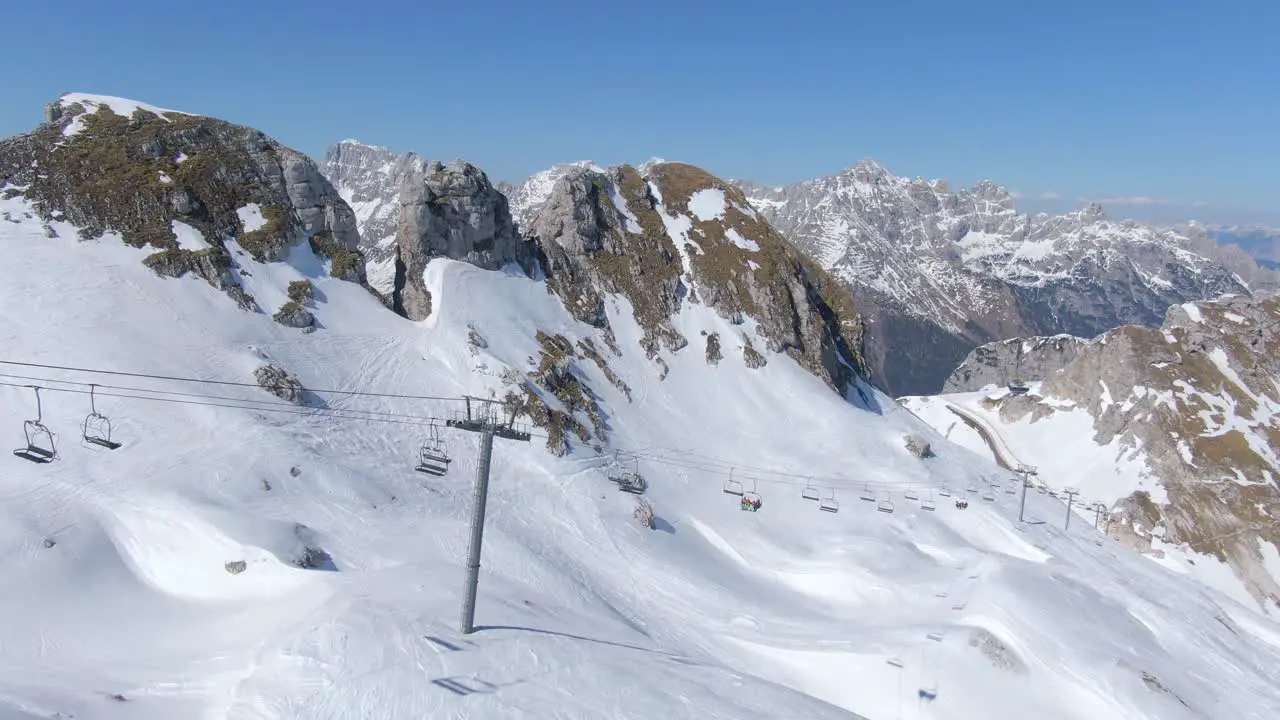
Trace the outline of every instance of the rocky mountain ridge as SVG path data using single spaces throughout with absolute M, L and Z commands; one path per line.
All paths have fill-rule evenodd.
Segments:
M 225 292 L 247 311 L 263 310 L 241 287 L 237 256 L 244 253 L 261 262 L 286 261 L 303 242 L 326 262 L 331 275 L 360 284 L 366 279 L 355 216 L 308 158 L 256 130 L 217 119 L 154 107 L 133 100 L 68 92 L 46 108 L 46 121 L 30 133 L 0 140 L 0 190 L 7 198 L 24 197 L 45 222 L 65 220 L 81 228 L 81 238 L 89 241 L 116 232 L 126 244 L 157 250 L 144 261 L 157 273 L 174 278 L 193 273 Z M 311 328 L 299 308 L 286 307 L 276 314 L 294 327 Z
M 968 189 L 952 190 L 945 181 L 899 178 L 872 161 L 863 161 L 838 174 L 774 189 L 740 182 L 751 202 L 784 234 L 852 288 L 856 300 L 870 320 L 869 359 L 880 383 L 893 394 L 936 392 L 953 369 L 975 346 L 1012 337 L 1065 334 L 1089 337 L 1125 323 L 1157 326 L 1171 304 L 1277 284 L 1277 275 L 1261 269 L 1238 249 L 1221 247 L 1203 233 L 1187 235 L 1134 222 L 1110 220 L 1100 204 L 1062 215 L 1020 214 L 1011 193 L 993 182 L 981 182 Z
M 1062 339 L 1060 355 L 1075 353 L 1057 372 L 1047 373 L 1037 392 L 1017 397 L 1001 389 L 983 402 L 1003 432 L 1042 438 L 1021 446 L 1025 461 L 1041 465 L 1041 476 L 1057 486 L 1084 485 L 1108 499 L 1109 534 L 1141 550 L 1159 555 L 1165 550 L 1183 548 L 1226 562 L 1257 601 L 1280 608 L 1280 458 L 1280 294 L 1265 292 L 1253 296 L 1233 295 L 1171 306 L 1160 328 L 1124 325 L 1088 341 Z M 1083 451 L 1056 458 L 1057 447 L 1086 447 L 1112 468 L 1095 476 Z M 1010 374 L 1014 355 L 1006 351 L 990 371 Z M 1121 469 L 1141 479 L 1145 488 L 1126 487 L 1117 472 Z
M 752 369 L 765 366 L 773 354 L 787 354 L 842 394 L 857 387 L 862 373 L 862 321 L 843 288 L 763 221 L 735 186 L 693 166 L 654 159 L 637 168 L 625 165 L 605 169 L 589 162 L 569 163 L 546 171 L 511 193 L 524 204 L 515 208 L 479 168 L 460 160 L 443 163 L 347 142 L 332 148 L 325 166 L 336 186 L 356 204 L 369 256 L 393 269 L 385 287 L 396 311 L 415 321 L 428 317 L 433 306 L 423 271 L 435 257 L 461 260 L 490 270 L 517 266 L 524 275 L 542 277 L 576 318 L 602 330 L 602 344 L 616 355 L 620 351 L 609 317 L 629 312 L 645 331 L 639 343 L 660 378 L 666 375 L 670 358 L 699 337 L 708 363 L 717 364 L 733 353 Z M 590 388 L 576 386 L 573 362 L 587 360 L 608 369 L 607 359 L 598 347 L 568 348 L 552 334 L 545 335 L 542 356 L 509 400 L 551 431 L 556 449 L 569 432 L 585 441 L 601 429 L 591 410 Z M 694 305 L 709 308 L 728 325 L 719 331 L 688 317 Z M 397 208 L 394 235 L 390 235 L 392 207 Z M 555 395 L 562 409 L 545 401 Z

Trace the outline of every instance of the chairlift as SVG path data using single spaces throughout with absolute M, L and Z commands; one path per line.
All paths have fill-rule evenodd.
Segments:
M 989 491 L 983 491 L 980 496 L 982 500 L 987 501 L 994 501 L 995 497 L 993 492 Z
M 831 496 L 827 498 L 822 498 L 819 505 L 819 510 L 835 513 L 839 511 L 839 504 L 835 497 L 835 493 L 834 489 L 831 489 Z
M 904 492 L 905 499 L 910 500 L 919 500 L 919 495 L 917 491 L 909 489 Z
M 647 491 L 647 482 L 643 476 L 638 473 L 626 473 L 619 479 L 618 483 L 620 491 L 638 495 L 643 494 Z
M 451 460 L 447 453 L 447 449 L 436 425 L 432 422 L 429 427 L 429 436 L 420 449 L 420 461 L 415 469 L 426 474 L 437 476 L 442 476 L 447 473 Z
M 28 420 L 24 422 L 25 447 L 13 451 L 15 456 L 37 463 L 49 463 L 57 457 L 56 447 L 53 433 L 42 423 L 42 402 L 40 396 L 40 386 L 30 386 L 35 391 L 37 403 L 37 418 L 33 420 Z
M 877 511 L 892 514 L 894 511 L 894 506 L 890 498 L 886 498 L 877 502 Z
M 806 485 L 802 490 L 802 498 L 809 500 L 819 500 L 820 497 L 818 489 L 812 485 L 811 481 L 806 481 Z
M 751 491 L 746 492 L 742 495 L 744 500 L 750 503 L 758 508 L 763 500 L 757 490 L 757 481 L 753 479 L 753 486 Z
M 734 468 L 731 468 L 729 479 L 726 482 L 723 489 L 724 493 L 738 496 L 742 496 L 744 493 L 742 483 L 733 479 Z
M 939 490 L 939 495 L 943 497 L 951 497 L 953 492 L 948 488 L 944 487 Z
M 930 495 L 927 499 L 921 500 L 921 509 L 927 511 L 931 512 L 936 510 L 936 506 L 933 498 L 933 494 L 931 490 Z
M 875 502 L 876 498 L 874 494 L 870 489 L 868 484 L 866 484 L 863 491 L 860 496 L 860 500 L 871 502 Z
M 903 668 L 905 664 L 902 660 L 896 657 L 886 659 L 887 664 L 899 668 Z
M 111 439 L 112 425 L 109 418 L 97 412 L 96 407 L 95 394 L 96 384 L 90 384 L 91 413 L 87 416 L 82 424 L 82 436 L 84 441 L 111 450 L 120 448 L 122 444 Z

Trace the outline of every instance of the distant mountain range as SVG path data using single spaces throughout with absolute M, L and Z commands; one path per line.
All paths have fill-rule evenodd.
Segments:
M 1169 305 L 1280 284 L 1280 275 L 1259 266 L 1248 254 L 1262 242 L 1241 243 L 1244 249 L 1221 245 L 1204 227 L 1164 228 L 1128 220 L 1112 220 L 1098 203 L 1061 215 L 1020 213 L 1010 192 L 992 181 L 953 191 L 944 180 L 905 179 L 866 159 L 837 174 L 783 187 L 766 187 L 746 181 L 734 182 L 763 217 L 850 289 L 867 323 L 866 358 L 876 383 L 892 395 L 936 393 L 969 352 L 983 343 L 1021 336 L 1070 334 L 1088 338 L 1123 324 L 1159 326 Z M 401 180 L 417 158 L 346 140 L 330 149 L 322 168 L 359 217 L 371 284 L 385 290 L 392 282 L 396 206 Z M 560 179 L 583 168 L 601 169 L 586 160 L 555 165 L 519 183 L 495 183 L 510 201 L 510 212 L 520 232 L 527 232 Z

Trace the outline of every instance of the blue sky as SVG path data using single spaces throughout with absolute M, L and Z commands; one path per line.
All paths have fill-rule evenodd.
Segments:
M 328 144 L 347 137 L 440 158 L 463 157 L 483 166 L 493 178 L 517 179 L 559 161 L 638 162 L 654 155 L 696 163 L 722 176 L 781 183 L 836 171 L 869 156 L 899 175 L 943 177 L 958 185 L 989 177 L 1024 195 L 1027 202 L 1074 204 L 1081 198 L 1109 198 L 1117 215 L 1152 211 L 1280 219 L 1280 5 L 1274 2 L 1150 0 L 863 2 L 853 0 L 626 2 L 414 2 L 403 0 L 178 3 L 147 0 L 31 0 L 7 5 L 0 136 L 24 131 L 39 122 L 42 105 L 67 90 L 119 95 L 252 125 L 309 154 L 321 156 Z

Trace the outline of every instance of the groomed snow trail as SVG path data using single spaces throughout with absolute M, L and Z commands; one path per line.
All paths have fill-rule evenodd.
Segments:
M 600 397 L 616 447 L 640 451 L 660 529 L 642 529 L 631 516 L 634 501 L 605 480 L 606 459 L 585 448 L 555 459 L 540 444 L 497 441 L 475 634 L 456 634 L 477 440 L 463 432 L 445 434 L 454 463 L 440 479 L 412 471 L 425 427 L 100 396 L 123 448 L 98 451 L 76 442 L 87 396 L 49 391 L 45 396 L 45 421 L 57 432 L 61 458 L 48 466 L 0 458 L 0 664 L 0 714 L 14 718 L 143 718 L 876 718 L 1271 718 L 1280 648 L 1258 637 L 1280 633 L 1275 624 L 1158 566 L 1096 539 L 1089 527 L 1016 526 L 1016 497 L 966 492 L 1007 481 L 993 464 L 946 441 L 877 393 L 878 413 L 850 405 L 782 355 L 756 371 L 728 359 L 711 368 L 698 351 L 666 354 L 666 380 L 638 348 L 640 333 L 624 300 L 607 308 L 623 355 L 603 354 L 634 395 L 630 402 L 590 361 L 578 368 Z M 396 318 L 360 287 L 328 278 L 307 251 L 268 267 L 242 257 L 246 287 L 267 309 L 294 278 L 313 280 L 320 331 L 305 335 L 244 311 L 199 279 L 158 279 L 115 237 L 80 243 L 73 228 L 57 222 L 51 239 L 13 198 L 0 207 L 20 222 L 0 222 L 7 261 L 0 268 L 0 359 L 240 381 L 270 359 L 311 387 L 437 397 L 502 392 L 501 375 L 537 356 L 538 329 L 577 341 L 596 332 L 573 320 L 538 281 L 437 259 L 426 270 L 435 313 L 420 324 Z M 257 388 L 213 387 L 5 366 L 1 383 L 88 381 L 274 402 Z M 457 406 L 440 401 L 320 395 L 330 409 L 443 417 Z M 35 399 L 27 388 L 0 385 L 0 430 L 17 442 Z M 721 489 L 731 467 L 757 475 L 764 508 L 747 514 Z M 687 306 L 675 322 L 688 337 L 742 331 L 703 307 Z M 839 513 L 824 513 L 799 493 L 807 475 L 841 502 Z M 921 462 L 902 447 L 906 432 L 927 433 L 939 456 Z M 894 496 L 893 514 L 858 499 L 864 485 Z M 1029 515 L 1056 516 L 1057 502 L 1031 495 Z M 1247 616 L 1236 631 L 1216 619 Z M 473 328 L 488 347 L 467 345 Z

